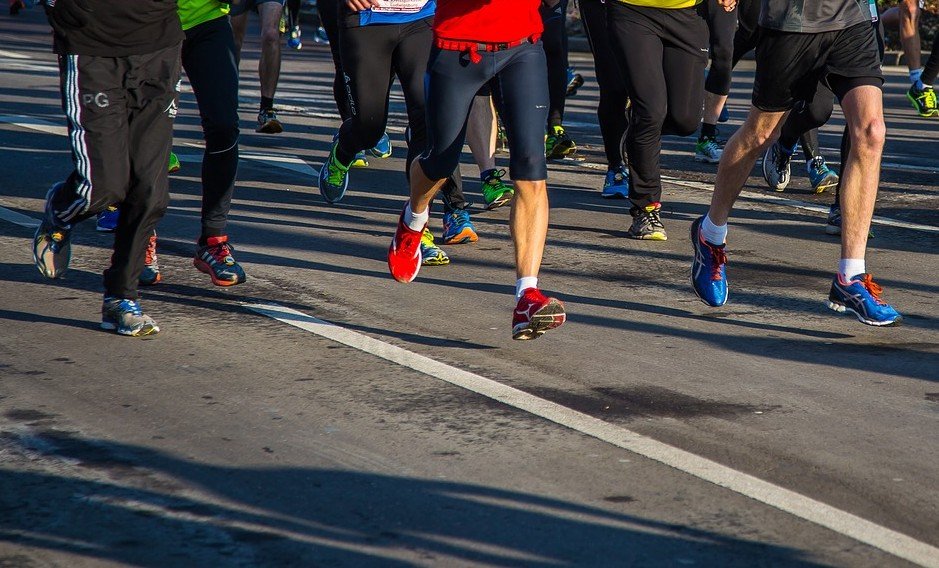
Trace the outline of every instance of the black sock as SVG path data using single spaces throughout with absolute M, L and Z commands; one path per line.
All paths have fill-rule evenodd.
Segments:
M 716 138 L 717 134 L 717 128 L 716 124 L 709 124 L 702 121 L 700 139 L 711 138 Z
M 273 109 L 274 99 L 261 96 L 260 109 L 262 111 L 270 109 Z

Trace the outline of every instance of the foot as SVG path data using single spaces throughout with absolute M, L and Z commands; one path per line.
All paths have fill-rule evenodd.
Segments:
M 906 96 L 920 116 L 925 117 L 932 117 L 939 116 L 939 103 L 937 103 L 937 95 L 931 86 L 926 86 L 921 90 L 917 89 L 914 84 L 907 92 Z
M 849 282 L 845 282 L 839 273 L 834 278 L 827 303 L 829 308 L 840 313 L 852 312 L 863 324 L 875 326 L 889 326 L 898 325 L 902 320 L 902 316 L 891 306 L 881 299 L 882 287 L 874 282 L 870 274 L 861 274 L 854 277 Z
M 514 196 L 514 190 L 512 186 L 505 183 L 502 179 L 506 173 L 506 169 L 492 169 L 484 172 L 483 176 L 481 190 L 485 201 L 487 210 L 492 210 L 505 205 L 509 203 Z
M 331 147 L 327 160 L 321 168 L 318 177 L 318 188 L 320 193 L 327 202 L 331 204 L 338 203 L 344 196 L 348 188 L 349 178 L 348 172 L 351 166 L 347 166 L 340 163 L 336 156 L 336 152 L 338 145 L 338 141 L 334 141 Z
M 563 303 L 556 298 L 544 296 L 542 292 L 536 288 L 527 288 L 523 293 L 517 304 L 513 314 L 513 340 L 526 340 L 537 339 L 547 331 L 561 326 L 566 320 L 566 315 Z
M 112 205 L 107 207 L 107 209 L 97 214 L 96 221 L 96 230 L 99 232 L 104 232 L 111 233 L 116 231 L 119 218 L 119 209 L 117 205 Z
M 143 314 L 138 301 L 105 296 L 103 303 L 101 329 L 116 331 L 118 334 L 137 337 L 157 334 L 160 330 L 152 318 Z
M 471 221 L 469 212 L 464 209 L 457 209 L 444 214 L 443 220 L 443 240 L 445 244 L 459 244 L 478 241 L 478 236 Z
M 700 137 L 695 146 L 695 161 L 713 164 L 719 163 L 723 150 L 721 145 L 718 141 L 716 137 Z
M 393 147 L 387 132 L 385 132 L 379 142 L 370 151 L 372 155 L 378 158 L 384 159 L 388 158 L 392 155 Z
M 175 173 L 181 169 L 181 163 L 178 157 L 175 153 L 171 152 L 169 156 L 168 169 L 168 173 Z
M 256 129 L 257 133 L 276 134 L 284 131 L 283 125 L 279 121 L 274 110 L 272 109 L 262 109 L 259 113 L 257 119 L 258 125 Z
M 824 157 L 820 156 L 816 156 L 807 164 L 808 174 L 811 184 L 816 194 L 820 194 L 831 188 L 836 187 L 839 182 L 839 178 L 838 174 L 829 168 L 826 163 Z
M 667 241 L 667 234 L 660 217 L 661 203 L 654 203 L 643 207 L 634 206 L 629 210 L 633 218 L 633 222 L 627 232 L 627 236 L 634 239 L 643 240 Z
M 398 222 L 397 228 L 388 252 L 388 264 L 391 274 L 397 281 L 405 283 L 412 282 L 416 277 L 420 269 L 422 262 L 421 252 L 420 248 L 423 231 L 426 230 L 426 225 L 420 230 L 412 230 L 404 222 L 404 213 L 402 212 Z
M 233 286 L 246 281 L 246 275 L 243 269 L 232 256 L 233 248 L 228 242 L 228 236 L 208 237 L 206 245 L 198 248 L 193 262 L 194 266 L 200 271 L 209 275 L 213 283 L 218 286 Z
M 768 186 L 776 191 L 783 191 L 788 185 L 790 178 L 790 170 L 791 154 L 784 151 L 778 141 L 772 144 L 766 151 L 763 158 L 762 163 L 763 176 Z
M 584 85 L 584 80 L 581 74 L 574 72 L 574 67 L 568 67 L 567 71 L 568 81 L 566 93 L 566 97 L 572 97 L 576 95 L 579 88 Z
M 145 253 L 145 262 L 144 267 L 138 279 L 139 284 L 146 286 L 154 285 L 160 282 L 162 278 L 158 262 L 156 249 L 157 247 L 157 236 L 155 231 L 149 238 L 147 247 Z
M 575 143 L 566 133 L 562 126 L 554 126 L 546 136 L 545 149 L 547 159 L 561 159 L 575 153 L 577 148 Z
M 602 198 L 613 199 L 627 199 L 629 191 L 629 173 L 625 165 L 607 171 L 601 194 Z
M 352 162 L 349 166 L 351 168 L 368 168 L 370 165 L 367 155 L 365 151 L 361 151 L 356 154 Z
M 287 42 L 288 47 L 297 50 L 302 50 L 302 42 L 301 38 L 302 34 L 299 26 L 293 26 L 290 30 L 289 36 Z
M 719 115 L 718 119 L 718 123 L 725 123 L 729 121 L 729 112 L 727 108 L 726 103 L 722 108 Z
M 45 216 L 35 234 L 33 244 L 33 253 L 34 263 L 37 268 L 45 277 L 53 279 L 62 277 L 67 271 L 69 266 L 71 253 L 70 239 L 71 227 L 61 225 L 54 221 L 49 209 L 49 200 L 61 184 L 56 184 L 48 194 Z
M 727 257 L 724 244 L 716 245 L 705 241 L 700 232 L 700 227 L 703 217 L 695 220 L 692 225 L 690 234 L 694 255 L 691 271 L 691 279 L 693 288 L 697 296 L 706 304 L 713 307 L 719 307 L 726 303 L 728 295 L 726 272 Z
M 435 244 L 433 235 L 429 229 L 425 228 L 422 233 L 420 245 L 420 252 L 423 266 L 440 266 L 449 264 L 450 260 L 447 254 L 439 247 Z

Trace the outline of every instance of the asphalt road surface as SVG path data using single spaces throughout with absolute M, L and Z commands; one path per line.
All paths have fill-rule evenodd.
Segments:
M 315 190 L 314 177 L 338 123 L 331 95 L 331 63 L 324 45 L 287 53 L 277 99 L 286 133 L 255 135 L 257 34 L 252 32 L 242 64 L 242 153 L 229 233 L 250 278 L 232 290 L 215 287 L 191 266 L 199 219 L 201 135 L 195 102 L 185 83 L 174 143 L 184 167 L 171 178 L 172 204 L 159 229 L 164 283 L 143 292 L 143 305 L 164 331 L 149 340 L 126 339 L 98 330 L 101 283 L 112 239 L 88 222 L 75 229 L 72 271 L 61 281 L 44 281 L 30 262 L 30 241 L 48 187 L 70 171 L 54 57 L 41 13 L 33 9 L 0 23 L 0 566 L 414 566 L 939 566 L 939 261 L 938 121 L 917 118 L 904 100 L 905 70 L 889 67 L 885 95 L 889 136 L 868 265 L 906 319 L 902 327 L 874 330 L 824 307 L 839 244 L 822 230 L 830 195 L 815 196 L 795 161 L 792 188 L 779 195 L 752 176 L 731 222 L 728 306 L 710 310 L 695 298 L 689 286 L 688 224 L 705 210 L 716 167 L 692 162 L 693 139 L 668 138 L 664 145 L 666 243 L 625 239 L 628 205 L 599 198 L 602 162 L 591 64 L 582 53 L 572 58 L 588 83 L 570 102 L 566 123 L 581 147 L 580 158 L 550 164 L 551 225 L 541 284 L 568 304 L 569 324 L 533 343 L 509 340 L 514 274 L 507 210 L 473 211 L 480 242 L 449 247 L 451 266 L 425 268 L 415 283 L 401 286 L 388 276 L 384 255 L 406 191 L 403 169 L 403 100 L 395 88 L 389 130 L 396 146 L 394 156 L 353 172 L 350 193 L 339 206 L 328 206 Z M 746 112 L 753 67 L 744 63 L 734 79 L 727 137 Z M 838 110 L 820 138 L 834 164 L 843 120 Z M 469 194 L 479 203 L 477 172 L 466 155 L 462 168 Z M 440 234 L 439 209 L 431 225 Z

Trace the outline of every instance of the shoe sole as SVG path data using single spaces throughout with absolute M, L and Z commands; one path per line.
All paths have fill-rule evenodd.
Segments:
M 141 337 L 158 334 L 160 330 L 159 326 L 155 324 L 152 326 L 145 326 L 138 330 L 128 329 L 120 329 L 117 324 L 109 322 L 101 321 L 100 328 L 107 331 L 113 331 L 119 335 L 134 337 Z
M 627 237 L 631 239 L 637 240 L 660 241 L 667 241 L 667 235 L 664 233 L 654 233 L 646 235 L 635 235 L 627 232 Z
M 781 192 L 785 190 L 788 185 L 789 181 L 788 180 L 781 185 L 773 185 L 769 180 L 769 176 L 766 167 L 767 160 L 766 159 L 766 154 L 765 152 L 761 161 L 761 169 L 763 174 L 764 180 L 769 188 L 773 189 L 774 191 Z
M 828 190 L 837 186 L 839 182 L 839 178 L 836 176 L 830 176 L 822 181 L 818 186 L 814 187 L 815 194 L 821 194 Z
M 531 319 L 525 327 L 513 330 L 513 340 L 533 340 L 539 338 L 546 332 L 561 326 L 566 322 L 566 313 L 563 304 L 558 299 L 550 298 L 549 303 L 537 311 L 532 315 Z
M 560 160 L 571 156 L 576 154 L 577 149 L 576 145 L 568 148 L 567 147 L 558 149 L 558 148 L 553 149 L 551 153 L 546 155 L 546 159 L 555 160 Z
M 870 326 L 879 327 L 888 327 L 899 326 L 903 320 L 902 316 L 898 316 L 896 319 L 884 322 L 880 322 L 864 318 L 860 313 L 842 304 L 836 303 L 830 300 L 826 300 L 826 304 L 828 308 L 836 312 L 844 314 L 852 314 L 862 323 Z
M 513 194 L 509 194 L 506 198 L 506 196 L 501 197 L 486 205 L 485 209 L 490 211 L 506 205 L 511 202 L 514 196 Z
M 478 240 L 478 235 L 468 229 L 465 229 L 458 234 L 448 239 L 444 239 L 444 244 L 452 245 L 477 242 Z
M 257 133 L 272 134 L 278 134 L 284 131 L 283 125 L 279 121 L 275 120 L 271 120 L 255 129 Z
M 719 157 L 717 160 L 711 158 L 703 156 L 695 155 L 694 159 L 696 162 L 712 164 L 718 164 L 720 161 Z
M 233 281 L 220 279 L 216 277 L 214 273 L 207 264 L 199 259 L 194 259 L 193 262 L 194 267 L 201 272 L 209 275 L 213 283 L 218 286 L 225 287 L 233 286 L 244 283 L 247 278 Z
M 601 197 L 605 199 L 626 199 L 628 196 L 628 192 L 624 191 L 616 191 L 609 193 L 601 192 Z
M 114 228 L 101 227 L 96 225 L 96 230 L 97 232 L 106 233 L 112 233 L 116 232 L 116 227 Z
M 830 225 L 826 225 L 825 229 L 825 233 L 829 235 L 836 236 L 840 235 L 841 233 L 841 228 L 836 226 Z
M 448 257 L 447 259 L 443 260 L 437 259 L 430 259 L 422 260 L 422 266 L 442 266 L 449 265 L 451 261 Z
M 386 159 L 391 157 L 392 156 L 392 152 L 382 153 L 384 152 L 377 152 L 374 148 L 369 150 L 369 153 L 373 156 L 380 159 Z

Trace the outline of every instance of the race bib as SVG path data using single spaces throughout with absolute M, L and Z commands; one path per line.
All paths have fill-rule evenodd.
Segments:
M 421 11 L 427 3 L 428 0 L 378 0 L 380 6 L 372 8 L 372 12 L 389 13 L 416 13 Z

